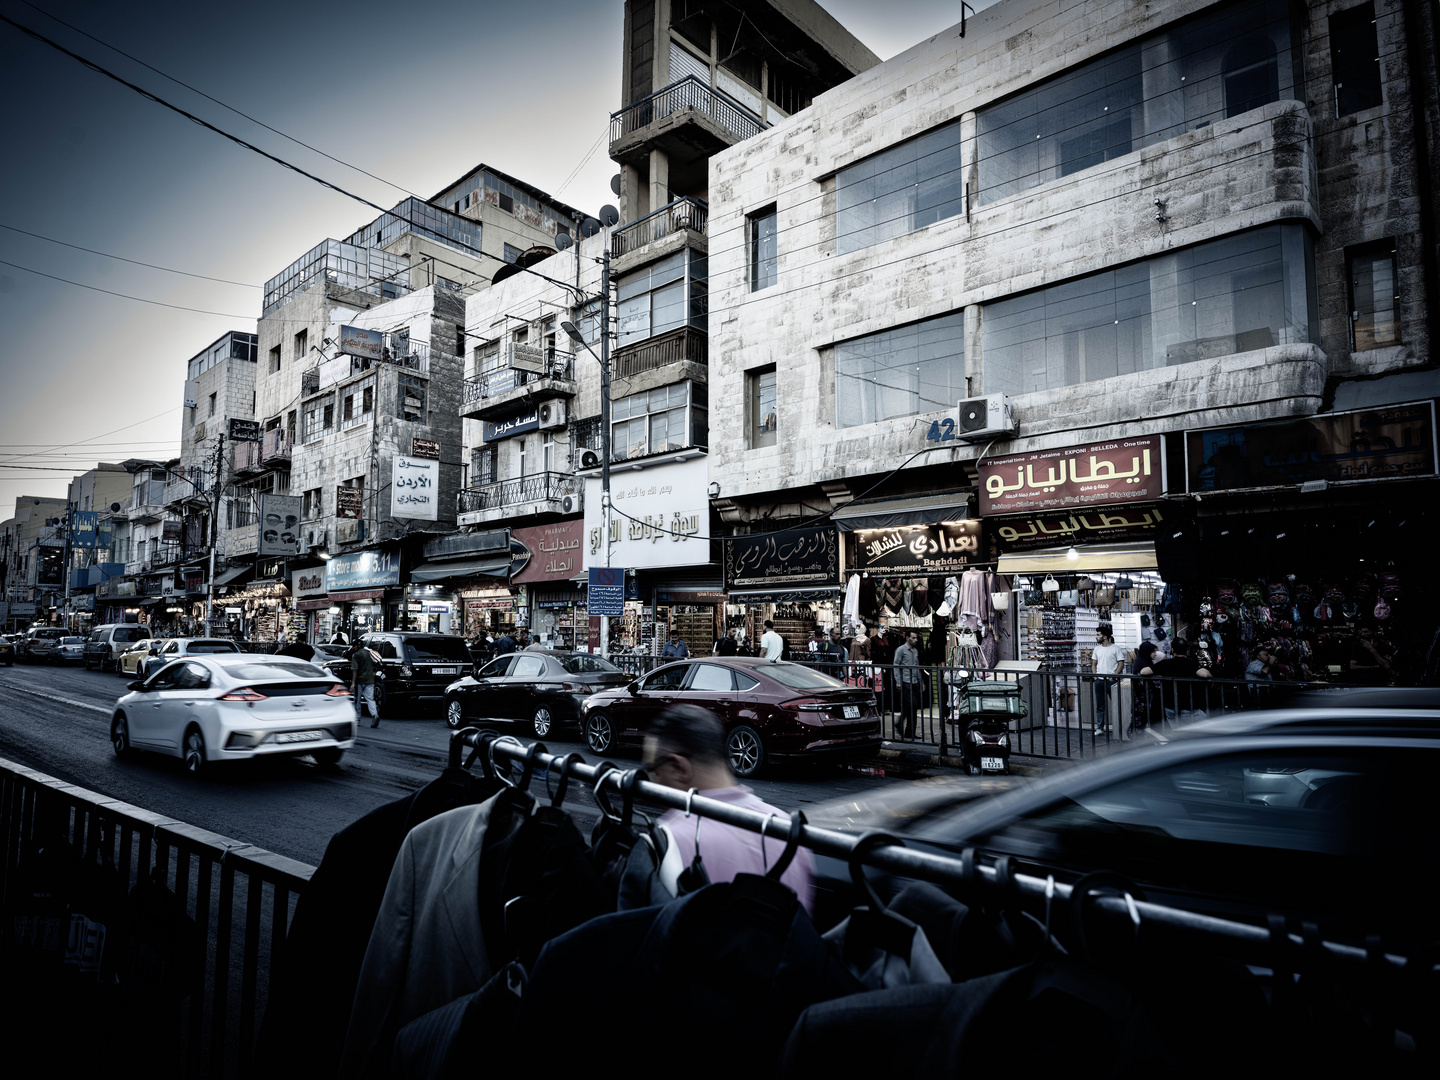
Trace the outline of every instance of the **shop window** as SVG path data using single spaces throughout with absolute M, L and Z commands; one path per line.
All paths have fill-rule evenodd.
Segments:
M 777 436 L 776 368 L 772 366 L 747 373 L 748 393 L 748 403 L 751 423 L 750 447 L 755 448 L 775 445 Z
M 1398 306 L 1398 284 L 1395 243 L 1392 238 L 1381 242 L 1347 252 L 1352 331 L 1352 346 L 1355 352 L 1400 344 L 1402 340 Z
M 1344 116 L 1383 104 L 1377 30 L 1373 3 L 1365 3 L 1329 17 L 1329 35 L 1337 116 Z
M 1274 346 L 1317 341 L 1313 256 L 1309 232 L 1301 224 L 1277 224 L 1233 235 L 986 305 L 982 317 L 985 392 L 1019 395 Z
M 303 519 L 309 521 L 318 519 L 323 516 L 322 489 L 316 488 L 307 490 L 303 493 Z
M 747 221 L 750 277 L 750 291 L 757 291 L 775 285 L 777 278 L 777 209 L 773 205 L 750 216 Z
M 617 348 L 688 325 L 703 331 L 708 329 L 708 259 L 687 248 L 619 280 L 616 312 Z
M 1127 153 L 1282 99 L 1304 100 L 1293 49 L 1293 34 L 1287 0 L 1263 0 L 1257 3 L 1231 4 L 1189 19 L 1045 81 L 977 113 L 979 202 L 1006 198 Z M 909 175 L 902 173 L 897 183 L 876 185 L 871 193 L 876 200 L 891 200 L 887 208 L 876 203 L 877 224 L 904 221 Z M 917 197 L 927 184 L 937 185 L 946 150 L 936 146 L 934 163 L 928 154 L 916 154 L 913 182 L 917 206 L 927 201 L 944 205 L 938 191 L 927 200 Z M 844 229 L 836 229 L 841 251 L 847 250 Z M 844 171 L 837 178 L 837 208 L 841 191 Z M 949 159 L 959 170 L 958 149 Z M 877 231 L 874 243 L 887 235 Z
M 402 374 L 398 378 L 398 417 L 404 420 L 420 422 L 425 422 L 428 385 L 425 379 Z
M 964 313 L 957 313 L 843 342 L 833 347 L 836 378 L 836 426 L 848 427 L 951 409 L 965 396 Z

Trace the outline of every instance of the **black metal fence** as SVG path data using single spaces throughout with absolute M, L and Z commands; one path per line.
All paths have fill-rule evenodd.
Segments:
M 739 139 L 749 138 L 770 126 L 752 111 L 722 90 L 709 86 L 690 74 L 611 115 L 610 142 L 615 142 L 652 124 L 690 109 L 703 114 L 717 125 Z
M 678 231 L 689 230 L 705 235 L 708 223 L 708 204 L 702 200 L 683 197 L 615 231 L 611 239 L 612 255 L 619 257 Z

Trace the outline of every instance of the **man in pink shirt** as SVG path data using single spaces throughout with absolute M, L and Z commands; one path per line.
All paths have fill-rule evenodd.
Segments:
M 695 704 L 669 708 L 655 723 L 645 739 L 645 767 L 652 781 L 683 791 L 695 788 L 697 795 L 776 817 L 763 842 L 759 834 L 675 810 L 667 811 L 660 819 L 674 837 L 684 867 L 690 867 L 698 849 L 709 883 L 730 882 L 738 873 L 763 874 L 783 853 L 789 828 L 788 815 L 757 798 L 749 788 L 738 785 L 726 759 L 724 730 L 715 715 Z M 794 890 L 808 913 L 814 910 L 814 862 L 811 853 L 802 846 L 780 880 Z

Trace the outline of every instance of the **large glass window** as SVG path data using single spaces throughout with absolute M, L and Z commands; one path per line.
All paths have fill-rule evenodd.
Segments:
M 956 120 L 843 169 L 836 175 L 836 241 L 838 254 L 857 250 L 907 233 L 965 211 L 961 151 L 961 124 Z
M 987 305 L 982 313 L 985 392 L 1017 395 L 1272 346 L 1316 341 L 1313 262 L 1309 234 L 1301 224 L 1277 224 L 1227 237 L 1115 269 L 1097 273 Z
M 1005 198 L 1110 159 L 1281 99 L 1304 99 L 1292 53 L 1292 33 L 1286 0 L 1237 4 L 1190 19 L 1050 79 L 977 113 L 980 203 Z
M 708 263 L 706 257 L 685 248 L 644 269 L 621 278 L 618 284 L 617 325 L 617 348 L 688 324 L 703 331 L 708 329 Z
M 1402 340 L 1398 307 L 1398 290 L 1395 257 L 1395 243 L 1392 239 L 1351 252 L 1348 257 L 1351 300 L 1351 313 L 1354 351 L 1360 351 L 1400 344 Z
M 837 344 L 834 349 L 836 379 L 837 427 L 848 427 L 953 408 L 964 395 L 964 313 L 956 313 Z
M 773 286 L 777 279 L 777 218 L 776 207 L 772 206 L 753 215 L 748 219 L 749 241 L 750 289 L 756 291 Z
M 1382 105 L 1382 85 L 1374 4 L 1367 2 L 1329 17 L 1329 35 L 1337 117 Z
M 774 365 L 747 373 L 751 426 L 750 447 L 755 448 L 776 445 L 778 423 L 777 406 L 777 371 Z
M 693 446 L 705 446 L 708 442 L 708 433 L 705 384 L 684 382 L 628 396 L 612 403 L 612 460 L 623 460 Z

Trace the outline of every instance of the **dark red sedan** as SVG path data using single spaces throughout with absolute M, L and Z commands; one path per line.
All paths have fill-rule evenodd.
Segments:
M 719 657 L 683 661 L 663 666 L 625 686 L 594 693 L 582 705 L 581 722 L 589 748 L 600 755 L 624 748 L 639 749 L 652 722 L 670 705 L 698 704 L 715 712 L 724 725 L 729 763 L 736 776 L 747 778 L 757 775 L 768 761 L 811 757 L 826 754 L 857 754 L 880 747 L 881 725 L 874 694 L 798 664 L 754 658 Z

